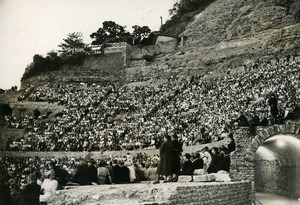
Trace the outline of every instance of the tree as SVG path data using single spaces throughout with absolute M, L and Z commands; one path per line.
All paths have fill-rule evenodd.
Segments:
M 173 6 L 173 8 L 169 9 L 169 14 L 173 16 L 177 15 L 181 15 L 184 13 L 197 10 L 198 9 L 201 7 L 204 7 L 210 3 L 214 1 L 215 0 L 180 0 L 180 1 L 175 3 Z
M 141 42 L 144 39 L 148 38 L 151 32 L 151 29 L 147 26 L 142 26 L 142 27 L 138 25 L 135 25 L 131 27 L 134 29 L 132 35 L 134 39 L 137 44 Z
M 98 28 L 97 32 L 92 33 L 90 36 L 93 40 L 91 44 L 94 45 L 100 45 L 105 43 L 118 42 L 126 41 L 130 38 L 132 37 L 130 33 L 125 30 L 126 27 L 124 26 L 119 25 L 112 21 L 105 21 L 102 23 L 103 27 Z
M 66 39 L 63 39 L 64 42 L 59 45 L 58 46 L 62 49 L 60 50 L 59 51 L 61 56 L 64 57 L 70 57 L 75 55 L 79 53 L 85 53 L 89 51 L 88 45 L 83 42 L 83 36 L 81 32 L 74 32 L 68 34 Z

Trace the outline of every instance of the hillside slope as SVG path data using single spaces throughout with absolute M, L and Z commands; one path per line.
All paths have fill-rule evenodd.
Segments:
M 278 5 L 277 0 L 217 0 L 212 3 L 204 10 L 195 16 L 186 29 L 180 36 L 184 38 L 184 42 L 178 47 L 174 53 L 157 58 L 154 64 L 159 64 L 171 69 L 173 73 L 179 74 L 183 72 L 185 73 L 194 74 L 201 72 L 207 73 L 210 71 L 223 71 L 238 66 L 251 59 L 271 58 L 289 55 L 298 55 L 300 43 L 300 24 L 293 15 L 290 14 L 287 7 Z

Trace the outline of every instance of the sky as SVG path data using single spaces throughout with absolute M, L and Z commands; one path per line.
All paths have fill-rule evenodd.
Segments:
M 162 16 L 163 23 L 170 17 L 168 11 L 173 5 L 176 0 L 0 0 L 0 88 L 4 89 L 8 89 L 15 85 L 20 86 L 20 80 L 25 70 L 26 66 L 32 62 L 32 57 L 36 54 L 46 55 L 49 51 L 58 50 L 58 46 L 69 33 L 76 32 L 82 32 L 86 44 L 91 42 L 90 34 L 97 31 L 102 26 L 102 22 L 110 20 L 114 21 L 118 24 L 126 27 L 129 32 L 133 25 L 148 26 L 153 31 L 159 30 L 160 24 L 160 16 Z

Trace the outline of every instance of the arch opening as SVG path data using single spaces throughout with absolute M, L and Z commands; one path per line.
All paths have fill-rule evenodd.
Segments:
M 269 138 L 257 149 L 254 162 L 255 168 L 255 184 L 256 192 L 273 193 L 293 198 L 300 198 L 300 140 L 292 136 L 288 135 L 276 135 Z

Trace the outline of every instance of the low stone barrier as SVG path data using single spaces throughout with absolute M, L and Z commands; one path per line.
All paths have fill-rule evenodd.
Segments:
M 190 183 L 163 183 L 154 185 L 150 183 L 131 184 L 113 185 L 85 186 L 78 187 L 67 190 L 63 190 L 58 192 L 51 203 L 47 205 L 60 205 L 64 204 L 69 205 L 85 204 L 92 205 L 115 205 L 119 204 L 126 205 L 251 205 L 251 182 L 245 181 L 241 182 L 212 182 L 198 183 L 194 182 Z

